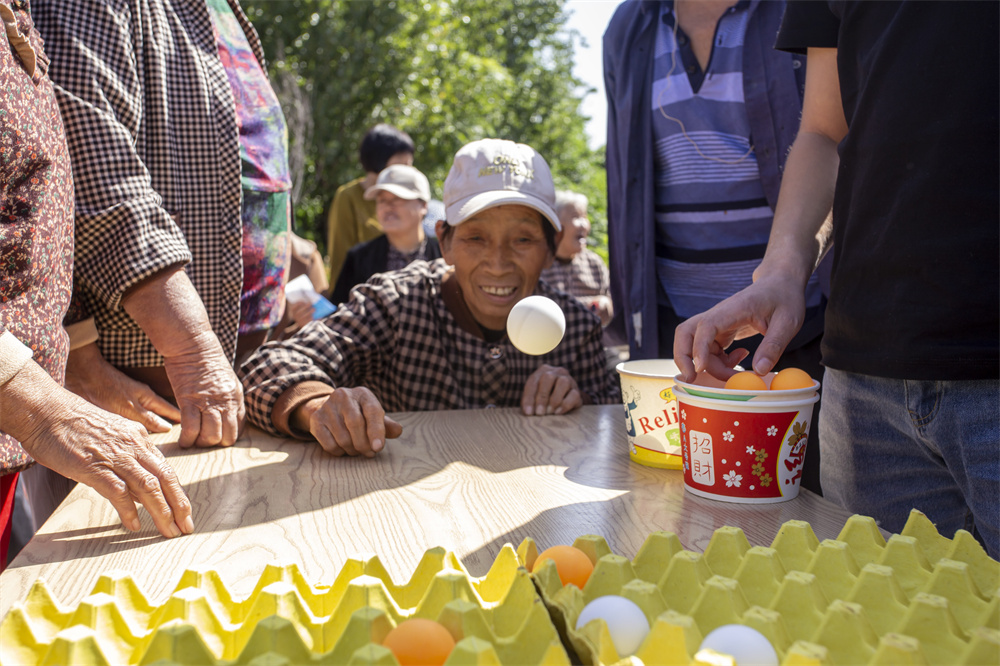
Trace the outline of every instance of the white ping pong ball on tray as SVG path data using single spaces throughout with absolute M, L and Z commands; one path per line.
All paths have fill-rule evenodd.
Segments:
M 642 644 L 651 629 L 645 614 L 639 606 L 629 599 L 616 595 L 606 595 L 593 600 L 585 606 L 577 620 L 576 627 L 578 631 L 591 621 L 597 619 L 603 619 L 607 625 L 608 630 L 619 656 L 623 657 L 633 654 Z
M 743 625 L 731 624 L 721 626 L 710 632 L 704 639 L 700 646 L 699 650 L 708 649 L 731 656 L 739 666 L 779 666 L 778 656 L 774 648 L 765 636 L 753 628 Z
M 544 296 L 528 296 L 515 304 L 508 315 L 506 328 L 508 337 L 513 346 L 525 354 L 534 355 L 541 355 L 549 353 L 559 345 L 565 332 L 566 322 L 564 313 L 554 301 Z

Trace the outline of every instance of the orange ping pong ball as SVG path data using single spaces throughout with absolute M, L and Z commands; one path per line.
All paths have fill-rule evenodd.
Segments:
M 744 371 L 731 376 L 727 381 L 725 385 L 725 389 L 740 390 L 763 391 L 767 390 L 767 386 L 761 377 L 755 373 L 750 371 Z
M 444 626 L 432 620 L 420 618 L 410 618 L 400 623 L 387 634 L 382 644 L 392 652 L 401 666 L 439 666 L 443 665 L 455 646 L 454 638 Z
M 773 377 L 770 387 L 771 390 L 784 390 L 812 388 L 814 384 L 814 380 L 809 374 L 802 370 L 797 368 L 790 367 L 780 371 Z
M 593 571 L 593 564 L 588 556 L 583 551 L 571 546 L 558 545 L 549 548 L 539 554 L 533 565 L 532 571 L 536 572 L 541 567 L 541 563 L 545 560 L 551 560 L 555 563 L 560 580 L 563 585 L 571 584 L 575 585 L 582 590 Z

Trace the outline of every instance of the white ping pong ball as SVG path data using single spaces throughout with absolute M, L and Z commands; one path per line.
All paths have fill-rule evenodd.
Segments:
M 650 626 L 645 614 L 639 606 L 629 599 L 614 594 L 596 598 L 585 606 L 577 620 L 576 629 L 580 630 L 588 623 L 596 619 L 604 619 L 617 652 L 620 657 L 631 655 L 641 646 L 650 630 Z
M 513 346 L 525 354 L 534 355 L 542 355 L 550 352 L 558 346 L 565 332 L 566 322 L 564 313 L 554 301 L 543 296 L 528 296 L 515 304 L 508 315 L 506 328 L 508 337 Z
M 764 635 L 752 628 L 744 625 L 731 624 L 721 626 L 710 632 L 704 639 L 698 650 L 710 649 L 716 652 L 732 656 L 739 666 L 779 666 L 778 656 L 774 648 Z

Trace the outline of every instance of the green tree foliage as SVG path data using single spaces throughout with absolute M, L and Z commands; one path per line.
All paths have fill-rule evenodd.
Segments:
M 408 132 L 418 146 L 414 164 L 428 175 L 437 199 L 454 153 L 468 141 L 486 137 L 506 138 L 532 145 L 550 162 L 558 187 L 580 191 L 590 197 L 594 239 L 602 250 L 606 244 L 603 151 L 589 150 L 579 104 L 586 89 L 572 74 L 573 47 L 580 35 L 566 31 L 564 0 L 243 0 L 244 7 L 261 36 L 271 76 L 289 122 L 297 231 L 324 245 L 325 212 L 338 186 L 362 175 L 356 149 L 364 133 L 377 122 L 388 122 Z

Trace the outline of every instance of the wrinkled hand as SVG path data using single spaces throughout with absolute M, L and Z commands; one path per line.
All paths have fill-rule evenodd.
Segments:
M 326 451 L 336 456 L 343 455 L 373 457 L 383 449 L 387 438 L 398 438 L 402 432 L 402 425 L 388 417 L 375 395 L 366 387 L 352 388 L 338 388 L 331 394 L 310 400 L 297 410 L 302 413 L 298 418 L 307 422 L 309 431 Z
M 30 363 L 4 386 L 3 405 L 4 430 L 17 438 L 28 453 L 39 463 L 67 477 L 92 487 L 111 502 L 125 527 L 133 531 L 141 529 L 135 502 L 141 503 L 147 510 L 160 533 L 167 538 L 193 532 L 191 505 L 174 472 L 160 451 L 150 442 L 146 430 L 138 423 L 103 410 L 59 386 L 36 364 Z
M 804 292 L 791 281 L 776 276 L 763 278 L 705 312 L 690 318 L 677 327 L 674 342 L 674 359 L 684 381 L 694 381 L 697 372 L 705 371 L 723 381 L 734 373 L 733 367 L 746 358 L 748 351 L 737 349 L 728 354 L 724 351 L 735 341 L 761 333 L 764 337 L 755 354 L 752 365 L 753 371 L 762 376 L 770 372 L 790 341 L 802 326 L 805 314 Z
M 150 432 L 168 432 L 172 425 L 164 419 L 179 422 L 182 414 L 178 408 L 157 394 L 148 386 L 125 375 L 105 360 L 96 344 L 92 343 L 71 351 L 67 362 L 65 384 L 66 388 L 100 408 L 140 423 Z
M 180 411 L 181 431 L 179 441 L 180 447 L 201 446 L 230 446 L 235 442 L 242 428 L 245 415 L 242 387 L 215 334 L 209 331 L 197 334 L 191 337 L 185 351 L 172 356 L 165 356 L 165 369 Z
M 522 412 L 527 415 L 563 414 L 583 405 L 583 396 L 576 382 L 565 368 L 544 364 L 527 379 L 524 387 L 521 403 Z

